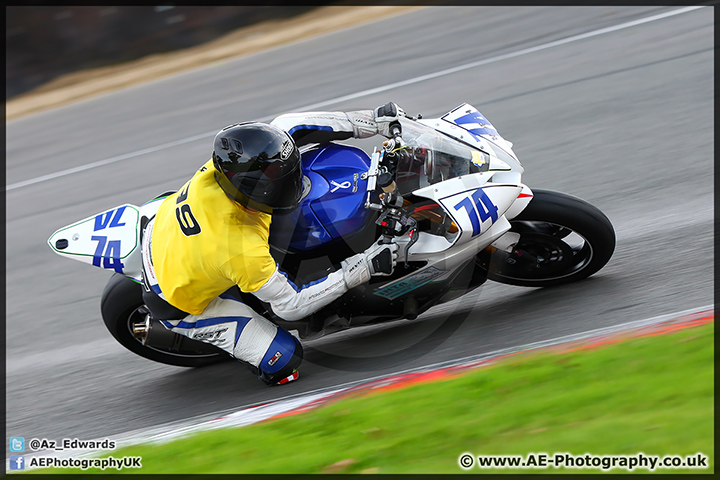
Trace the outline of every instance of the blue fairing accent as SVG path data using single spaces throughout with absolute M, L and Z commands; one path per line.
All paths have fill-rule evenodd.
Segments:
M 262 371 L 269 374 L 276 373 L 286 366 L 292 358 L 296 348 L 296 340 L 290 333 L 285 330 L 278 328 L 275 338 L 269 347 L 259 366 Z M 268 363 L 278 352 L 282 355 L 272 366 Z
M 477 128 L 473 129 L 468 129 L 469 132 L 475 135 L 498 135 L 498 133 L 495 129 L 485 128 Z
M 479 112 L 475 111 L 460 117 L 455 120 L 456 125 L 461 125 L 477 123 L 486 125 L 485 127 L 468 129 L 469 132 L 478 135 L 486 134 L 493 135 L 500 135 L 497 131 L 483 115 Z
M 270 243 L 280 249 L 294 251 L 307 251 L 315 249 L 335 239 L 348 237 L 361 232 L 372 212 L 364 207 L 366 197 L 367 181 L 360 178 L 369 169 L 370 159 L 362 150 L 352 146 L 331 143 L 305 151 L 302 156 L 303 174 L 311 181 L 311 189 L 295 211 L 288 215 L 274 217 L 270 231 Z

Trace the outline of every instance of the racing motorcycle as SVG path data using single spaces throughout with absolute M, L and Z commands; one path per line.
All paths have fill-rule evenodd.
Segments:
M 278 325 L 308 339 L 360 325 L 404 319 L 412 320 L 433 306 L 467 295 L 488 280 L 519 286 L 548 287 L 581 280 L 599 271 L 610 259 L 616 245 L 612 223 L 599 209 L 576 197 L 554 191 L 531 189 L 520 181 L 524 170 L 511 146 L 473 105 L 463 104 L 439 118 L 405 117 L 394 129 L 393 136 L 369 154 L 355 146 L 334 142 L 302 148 L 303 197 L 298 208 L 288 215 L 273 217 L 270 234 L 271 252 L 282 270 L 298 282 L 312 281 L 350 255 L 363 251 L 380 236 L 399 245 L 399 262 L 390 276 L 375 276 L 304 320 L 289 322 L 275 316 L 267 304 L 235 287 L 226 293 L 235 296 Z M 170 332 L 151 316 L 142 299 L 140 238 L 144 227 L 170 191 L 142 205 L 123 204 L 57 230 L 48 240 L 51 249 L 61 255 L 114 272 L 101 295 L 102 320 L 115 339 L 130 351 L 154 361 L 179 366 L 202 366 L 231 358 L 216 346 Z

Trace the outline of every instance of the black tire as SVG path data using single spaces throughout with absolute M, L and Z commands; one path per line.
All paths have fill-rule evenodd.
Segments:
M 180 349 L 174 351 L 156 348 L 142 344 L 133 334 L 131 325 L 144 319 L 147 312 L 142 297 L 142 286 L 134 281 L 116 272 L 108 282 L 103 292 L 101 302 L 101 311 L 104 323 L 111 334 L 119 343 L 132 352 L 149 360 L 166 364 L 185 367 L 200 367 L 232 359 L 229 355 L 218 348 L 216 353 L 197 353 L 192 350 L 192 345 L 202 343 L 173 333 L 177 336 Z M 203 343 L 204 349 L 208 347 Z
M 511 254 L 498 251 L 493 254 L 490 264 L 488 278 L 497 282 L 520 286 L 545 287 L 565 284 L 586 278 L 600 270 L 609 260 L 614 252 L 616 237 L 611 221 L 598 209 L 585 201 L 573 196 L 557 192 L 542 190 L 533 190 L 534 196 L 527 207 L 516 217 L 511 220 L 511 231 L 522 235 Z

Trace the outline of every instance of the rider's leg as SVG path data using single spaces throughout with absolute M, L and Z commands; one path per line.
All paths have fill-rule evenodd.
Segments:
M 181 320 L 165 320 L 161 321 L 166 327 L 177 333 L 218 346 L 236 358 L 258 369 L 258 377 L 269 384 L 289 381 L 288 377 L 297 378 L 296 371 L 302 361 L 303 351 L 300 342 L 286 330 L 279 327 L 258 314 L 248 306 L 230 296 L 222 295 L 211 302 L 200 315 L 189 315 Z
M 303 351 L 301 343 L 287 331 L 277 326 L 234 297 L 224 294 L 216 298 L 198 315 L 191 315 L 176 308 L 166 301 L 159 287 L 152 264 L 149 245 L 150 235 L 144 234 L 142 241 L 143 282 L 144 286 L 143 299 L 152 314 L 167 328 L 174 332 L 221 348 L 237 359 L 248 364 L 261 380 L 269 384 L 283 384 L 298 378 L 297 369 L 302 361 Z
M 251 308 L 233 297 L 223 294 L 211 302 L 200 315 L 189 315 L 173 320 L 159 320 L 164 326 L 174 332 L 221 348 L 237 359 L 248 364 L 261 380 L 268 384 L 282 384 L 297 379 L 297 369 L 302 362 L 303 350 L 299 341 L 287 331 L 277 326 L 257 313 Z M 155 314 L 158 307 L 153 310 L 153 305 L 160 303 L 170 306 L 167 302 L 152 292 L 145 291 L 144 297 L 154 296 L 159 302 L 146 301 L 151 311 Z

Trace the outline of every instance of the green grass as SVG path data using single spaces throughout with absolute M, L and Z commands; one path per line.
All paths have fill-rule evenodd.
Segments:
M 596 454 L 690 455 L 701 452 L 708 456 L 710 468 L 703 470 L 656 469 L 656 473 L 710 473 L 714 471 L 713 323 L 665 335 L 633 339 L 595 349 L 559 354 L 546 353 L 524 354 L 456 378 L 381 393 L 346 399 L 307 413 L 237 429 L 216 430 L 161 445 L 133 447 L 107 453 L 101 456 L 142 456 L 142 470 L 122 470 L 126 473 L 317 473 L 338 471 L 349 473 L 465 473 L 458 465 L 459 454 L 487 455 L 568 452 L 575 455 Z M 559 470 L 549 469 L 499 469 L 504 473 L 597 473 L 601 470 Z M 472 468 L 469 473 L 489 473 L 494 471 Z M 76 473 L 80 470 L 54 469 L 58 473 Z M 638 474 L 649 470 L 635 469 Z

